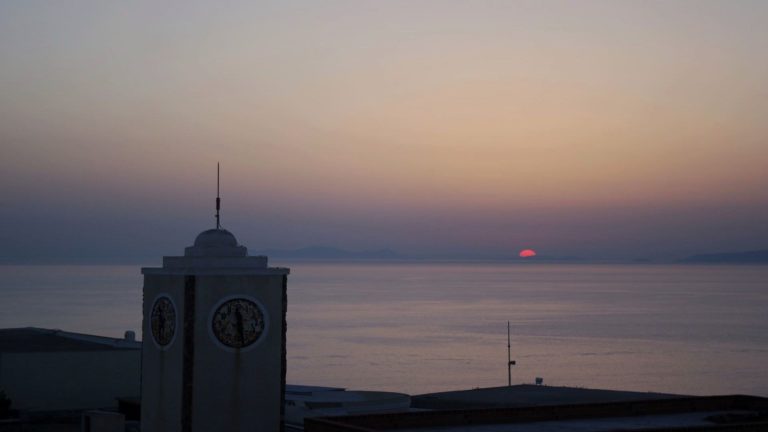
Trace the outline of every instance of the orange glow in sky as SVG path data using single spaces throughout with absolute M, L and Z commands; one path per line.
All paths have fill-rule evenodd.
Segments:
M 215 164 L 221 162 L 222 221 L 253 250 L 333 245 L 350 250 L 377 250 L 388 246 L 404 255 L 509 256 L 510 245 L 535 244 L 550 256 L 613 258 L 680 257 L 717 250 L 759 250 L 767 246 L 768 125 L 768 60 L 762 41 L 768 40 L 768 2 L 573 2 L 557 0 L 546 2 L 254 2 L 235 0 L 224 7 L 215 2 L 196 2 L 184 8 L 147 2 L 99 2 L 98 8 L 84 2 L 0 2 L 0 184 L 8 185 L 0 201 L 1 237 L 0 260 L 50 259 L 82 252 L 62 245 L 94 245 L 89 255 L 101 259 L 108 253 L 156 257 L 158 244 L 174 247 L 213 222 L 211 204 L 216 192 Z
M 533 257 L 537 255 L 535 251 L 531 249 L 525 249 L 521 251 L 520 250 L 519 256 L 522 258 L 528 258 Z

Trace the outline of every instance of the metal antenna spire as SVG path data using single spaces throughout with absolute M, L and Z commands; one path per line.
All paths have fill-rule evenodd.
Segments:
M 511 344 L 510 327 L 510 323 L 508 320 L 508 363 L 507 361 L 508 369 L 508 386 L 512 387 L 511 386 L 511 367 L 517 363 L 511 359 Z
M 216 216 L 215 214 L 216 222 L 216 229 L 220 229 L 220 201 L 221 203 L 220 194 L 220 163 L 217 163 L 217 185 L 216 208 Z

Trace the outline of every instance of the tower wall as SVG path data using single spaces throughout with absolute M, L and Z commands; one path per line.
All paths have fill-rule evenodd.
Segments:
M 166 259 L 164 268 L 144 268 L 142 380 L 142 431 L 155 432 L 251 431 L 256 432 L 279 432 L 282 428 L 286 364 L 285 329 L 288 269 L 268 268 L 264 257 L 247 257 L 217 258 L 208 260 L 178 258 Z
M 145 276 L 143 298 L 141 396 L 141 416 L 142 430 L 151 431 L 181 431 L 181 407 L 183 348 L 183 331 L 180 327 L 183 319 L 182 312 L 184 308 L 184 276 Z M 176 333 L 172 342 L 162 349 L 155 344 L 150 327 L 150 315 L 154 302 L 161 294 L 169 296 L 175 305 L 177 316 Z

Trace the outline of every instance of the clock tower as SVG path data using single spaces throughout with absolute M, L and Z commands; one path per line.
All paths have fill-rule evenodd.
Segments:
M 217 228 L 202 232 L 185 251 L 184 256 L 163 258 L 163 266 L 159 268 L 144 268 L 142 377 L 141 394 L 141 430 L 147 432 L 174 432 L 233 431 L 278 432 L 282 430 L 286 365 L 286 344 L 287 276 L 290 269 L 268 267 L 266 256 L 247 256 L 247 249 L 237 243 L 235 236 L 219 226 L 217 216 Z

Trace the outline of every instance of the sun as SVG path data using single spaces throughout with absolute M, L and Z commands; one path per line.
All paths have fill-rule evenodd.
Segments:
M 524 249 L 519 252 L 519 257 L 522 258 L 529 258 L 533 257 L 537 255 L 535 251 L 531 249 Z

